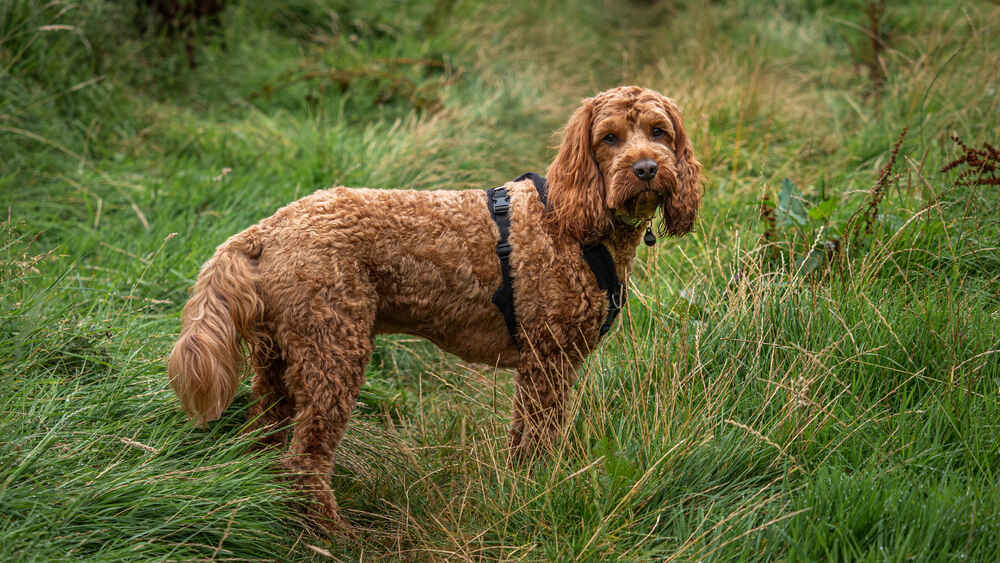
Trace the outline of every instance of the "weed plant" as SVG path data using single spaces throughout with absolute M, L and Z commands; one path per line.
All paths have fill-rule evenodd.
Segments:
M 7 560 L 619 559 L 740 560 L 999 560 L 1000 551 L 1000 224 L 996 172 L 1000 7 L 990 2 L 712 2 L 541 2 L 297 0 L 283 3 L 228 2 L 218 30 L 196 37 L 193 69 L 182 41 L 136 26 L 138 4 L 102 0 L 6 1 L 0 4 L 0 493 L 0 558 Z M 165 364 L 189 285 L 216 245 L 295 198 L 332 184 L 423 189 L 483 189 L 545 166 L 554 153 L 554 135 L 582 97 L 625 82 L 645 85 L 672 95 L 682 107 L 707 179 L 704 206 L 694 234 L 639 250 L 627 310 L 581 371 L 564 440 L 553 456 L 531 467 L 509 467 L 504 452 L 512 374 L 463 363 L 412 337 L 380 337 L 355 419 L 340 449 L 333 487 L 346 514 L 362 532 L 356 540 L 330 539 L 305 533 L 273 452 L 255 452 L 243 430 L 249 395 L 244 388 L 222 419 L 203 431 L 188 424 L 167 384 Z

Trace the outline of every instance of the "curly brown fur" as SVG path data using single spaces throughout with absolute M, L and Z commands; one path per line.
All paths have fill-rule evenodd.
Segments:
M 277 446 L 285 442 L 281 429 L 292 422 L 291 443 L 283 461 L 303 489 L 315 494 L 317 517 L 331 529 L 343 525 L 329 482 L 334 449 L 344 434 L 377 333 L 404 333 L 422 336 L 465 360 L 518 369 L 509 444 L 514 459 L 523 459 L 547 450 L 563 426 L 566 405 L 577 367 L 598 342 L 608 308 L 607 299 L 581 255 L 580 243 L 603 243 L 610 251 L 620 280 L 627 280 L 643 226 L 660 207 L 668 233 L 679 236 L 691 230 L 701 197 L 700 168 L 674 102 L 656 92 L 636 87 L 619 87 L 586 99 L 567 125 L 559 152 L 549 169 L 549 208 L 542 205 L 530 180 L 506 184 L 511 196 L 511 264 L 522 349 L 518 350 L 490 297 L 502 281 L 496 250 L 498 231 L 490 216 L 483 191 L 422 191 L 333 188 L 302 198 L 225 242 L 202 270 L 183 315 L 181 335 L 169 358 L 169 378 L 187 413 L 200 425 L 219 417 L 234 395 L 243 361 L 239 340 L 247 341 L 254 371 L 252 425 L 280 430 L 264 438 Z M 645 172 L 632 168 L 642 161 Z

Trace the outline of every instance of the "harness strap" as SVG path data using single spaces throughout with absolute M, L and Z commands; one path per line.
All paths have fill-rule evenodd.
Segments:
M 608 301 L 608 311 L 605 321 L 600 328 L 600 335 L 604 336 L 610 329 L 622 308 L 625 291 L 625 287 L 618 278 L 613 260 L 606 246 L 601 244 L 587 246 L 581 245 L 583 256 L 594 275 L 601 290 L 606 293 Z
M 510 259 L 512 248 L 508 241 L 510 221 L 509 213 L 510 207 L 510 197 L 505 187 L 497 187 L 486 190 L 488 207 L 492 217 L 499 231 L 499 239 L 496 247 L 496 251 L 501 265 L 502 284 L 495 292 L 491 301 L 498 307 L 502 314 L 509 333 L 514 343 L 518 346 L 516 315 L 514 305 L 514 295 L 511 272 Z
M 625 293 L 625 286 L 619 280 L 612 257 L 606 246 L 602 244 L 585 246 L 581 244 L 581 250 L 584 258 L 595 277 L 601 290 L 606 293 L 609 305 L 608 313 L 605 320 L 600 329 L 600 335 L 603 336 L 609 331 L 617 317 L 623 305 Z M 547 194 L 548 188 L 546 179 L 532 172 L 527 172 L 514 180 L 519 181 L 531 178 L 542 204 L 547 206 Z
M 533 172 L 528 172 L 518 177 L 513 181 L 518 182 L 527 179 L 531 179 L 536 189 L 539 198 L 543 206 L 547 206 L 547 200 L 548 188 L 546 179 Z
M 513 342 L 520 348 L 520 344 L 517 335 L 517 326 L 510 261 L 512 248 L 508 241 L 510 230 L 510 197 L 507 189 L 502 186 L 486 190 L 488 208 L 499 232 L 497 247 L 497 254 L 501 265 L 502 283 L 492 296 L 492 301 L 502 313 L 509 333 Z M 582 255 L 594 275 L 600 289 L 606 293 L 609 305 L 605 321 L 600 328 L 600 336 L 604 336 L 610 329 L 622 308 L 626 289 L 617 276 L 614 263 L 609 251 L 603 244 L 581 245 Z M 544 178 L 534 173 L 529 172 L 518 177 L 515 181 L 531 179 L 543 205 L 547 205 L 547 183 Z

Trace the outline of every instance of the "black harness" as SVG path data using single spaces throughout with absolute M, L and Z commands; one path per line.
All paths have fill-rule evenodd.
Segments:
M 510 230 L 510 197 L 506 188 L 502 186 L 486 190 L 488 208 L 499 231 L 499 237 L 496 249 L 501 267 L 502 283 L 492 297 L 492 301 L 502 313 L 509 333 L 514 343 L 520 348 L 520 343 L 517 336 L 517 326 L 510 260 L 512 248 L 508 241 Z M 610 252 L 603 244 L 586 245 L 580 244 L 582 255 L 595 277 L 599 287 L 606 293 L 608 301 L 608 311 L 605 321 L 600 328 L 600 335 L 604 336 L 611 328 L 622 307 L 625 294 L 625 287 L 618 278 Z M 534 173 L 527 173 L 514 180 L 531 179 L 543 205 L 547 205 L 547 181 Z

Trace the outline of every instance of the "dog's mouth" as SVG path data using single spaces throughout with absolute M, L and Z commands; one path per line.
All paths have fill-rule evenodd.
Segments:
M 638 192 L 638 193 L 625 201 L 619 210 L 622 215 L 630 222 L 643 222 L 651 218 L 654 214 L 657 208 L 662 205 L 663 195 L 647 187 Z

